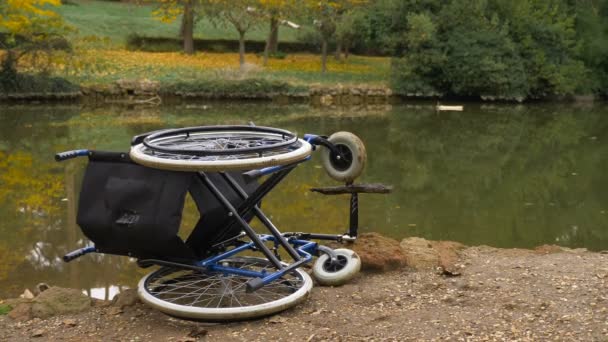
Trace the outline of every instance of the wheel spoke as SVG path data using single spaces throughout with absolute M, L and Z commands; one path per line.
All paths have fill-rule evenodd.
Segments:
M 175 305 L 193 308 L 197 310 L 219 310 L 231 308 L 241 308 L 247 310 L 261 304 L 273 302 L 292 295 L 304 286 L 303 275 L 297 271 L 286 274 L 281 278 L 274 281 L 253 292 L 246 292 L 246 284 L 252 278 L 233 274 L 227 274 L 220 272 L 203 272 L 173 269 L 162 269 L 149 276 L 145 289 L 147 293 L 163 301 Z M 268 261 L 262 259 L 246 258 L 239 258 L 233 260 L 229 259 L 222 262 L 223 267 L 232 267 L 252 271 L 261 272 L 274 268 Z

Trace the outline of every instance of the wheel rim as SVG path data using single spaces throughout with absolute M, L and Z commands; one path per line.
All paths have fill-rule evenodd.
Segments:
M 299 141 L 296 135 L 288 131 L 275 128 L 242 126 L 203 126 L 161 131 L 147 136 L 143 141 L 143 145 L 153 153 L 160 153 L 199 156 L 237 155 L 241 154 L 248 155 L 284 149 Z
M 214 144 L 218 148 L 217 153 L 211 154 L 190 154 L 179 152 L 168 152 L 159 150 L 143 145 L 140 148 L 140 152 L 148 156 L 164 160 L 189 161 L 218 162 L 233 160 L 244 160 L 255 159 L 261 157 L 269 157 L 281 155 L 295 150 L 301 147 L 301 142 L 298 141 L 287 146 L 279 147 L 274 147 L 268 150 L 256 152 L 238 152 L 244 149 L 231 149 L 228 145 L 245 144 L 256 140 L 261 144 L 274 140 L 267 138 L 250 136 L 247 138 L 240 137 L 226 138 L 226 136 L 217 137 L 215 135 L 212 140 L 208 140 L 203 143 Z M 180 146 L 184 144 L 184 140 L 178 141 L 167 140 L 160 143 L 163 146 Z
M 353 157 L 352 152 L 348 146 L 341 144 L 336 144 L 335 147 L 339 151 L 343 158 L 338 158 L 340 155 L 332 152 L 330 155 L 330 159 L 333 167 L 340 171 L 344 171 L 348 169 L 352 165 Z
M 323 269 L 324 271 L 334 273 L 344 269 L 348 262 L 348 260 L 345 256 L 339 255 L 337 255 L 337 261 L 336 263 L 332 265 L 331 260 L 331 259 L 326 260 L 323 264 Z
M 191 310 L 211 313 L 215 312 L 220 313 L 228 309 L 246 309 L 285 299 L 296 292 L 304 286 L 304 279 L 299 272 L 290 273 L 252 293 L 246 293 L 246 282 L 252 278 L 235 275 L 224 274 L 220 272 L 208 273 L 202 273 L 191 270 L 182 270 L 167 268 L 163 268 L 149 276 L 144 283 L 145 291 L 150 295 L 161 301 Z M 230 260 L 222 262 L 223 266 L 237 267 L 242 269 L 273 272 L 273 267 L 265 260 Z

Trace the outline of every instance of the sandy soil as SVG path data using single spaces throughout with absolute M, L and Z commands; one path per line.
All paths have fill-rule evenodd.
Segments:
M 184 321 L 166 316 L 139 303 L 122 309 L 104 302 L 81 314 L 17 322 L 6 316 L 0 316 L 0 341 L 195 341 L 199 340 L 246 341 L 282 340 L 289 341 L 319 341 L 323 340 L 360 341 L 458 340 L 467 341 L 489 340 L 552 341 L 608 341 L 608 254 L 593 253 L 582 250 L 505 250 L 486 247 L 472 247 L 462 250 L 457 266 L 460 270 L 460 276 L 441 275 L 435 271 L 414 271 L 405 267 L 387 273 L 362 273 L 348 285 L 334 288 L 315 287 L 305 303 L 277 315 L 253 321 L 223 324 Z

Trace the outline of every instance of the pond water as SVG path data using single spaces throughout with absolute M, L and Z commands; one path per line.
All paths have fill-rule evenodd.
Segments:
M 362 181 L 392 184 L 396 190 L 390 195 L 360 195 L 361 232 L 375 231 L 399 239 L 410 236 L 459 241 L 471 245 L 484 244 L 501 247 L 531 247 L 543 244 L 556 244 L 600 250 L 608 248 L 608 105 L 466 105 L 464 112 L 436 113 L 431 102 L 372 109 L 322 109 L 305 106 L 285 106 L 266 104 L 211 104 L 139 109 L 113 108 L 90 109 L 77 106 L 0 106 L 0 298 L 16 295 L 40 282 L 83 289 L 97 297 L 111 296 L 123 286 L 133 286 L 146 271 L 139 269 L 127 258 L 91 254 L 67 265 L 61 261 L 62 254 L 88 243 L 75 223 L 77 197 L 86 159 L 57 163 L 53 161 L 54 152 L 76 148 L 127 151 L 132 135 L 160 128 L 197 125 L 245 123 L 281 127 L 295 132 L 327 134 L 340 130 L 352 131 L 363 139 L 368 149 L 368 165 Z M 317 156 L 310 162 L 303 164 L 265 199 L 265 210 L 282 231 L 345 232 L 348 224 L 348 197 L 319 195 L 308 192 L 309 187 L 334 184 L 321 167 Z M 188 202 L 182 226 L 185 233 L 196 221 L 193 204 Z

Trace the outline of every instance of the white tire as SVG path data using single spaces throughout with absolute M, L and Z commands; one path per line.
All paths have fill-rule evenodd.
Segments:
M 313 267 L 313 275 L 319 284 L 327 286 L 338 286 L 344 284 L 350 280 L 360 271 L 361 265 L 361 261 L 358 255 L 353 251 L 349 249 L 338 249 L 334 250 L 338 258 L 339 265 L 331 267 L 330 263 L 330 259 L 327 254 L 323 254 L 318 258 Z
M 284 165 L 300 161 L 310 156 L 312 149 L 311 144 L 299 138 L 298 141 L 294 144 L 295 148 L 284 153 L 273 154 L 266 156 L 254 156 L 237 159 L 222 159 L 213 157 L 205 158 L 194 158 L 188 155 L 181 156 L 177 154 L 159 153 L 155 153 L 149 149 L 143 144 L 139 144 L 131 147 L 130 156 L 135 163 L 152 168 L 174 171 L 202 171 L 215 172 L 226 171 L 249 170 L 279 165 Z
M 366 149 L 360 138 L 349 132 L 336 132 L 329 137 L 328 141 L 335 145 L 346 157 L 347 160 L 338 160 L 334 154 L 326 147 L 321 151 L 322 165 L 330 177 L 337 181 L 349 183 L 354 181 L 363 172 L 367 159 Z
M 245 284 L 250 278 L 234 275 L 223 274 L 219 272 L 207 274 L 194 271 L 164 267 L 143 277 L 138 284 L 138 294 L 142 301 L 160 311 L 170 315 L 184 318 L 214 321 L 237 321 L 267 316 L 290 308 L 305 300 L 313 287 L 312 279 L 307 273 L 299 269 L 271 283 L 252 293 L 247 293 Z M 259 271 L 264 268 L 273 271 L 272 267 L 266 259 L 244 257 L 224 260 L 219 263 L 227 266 Z

